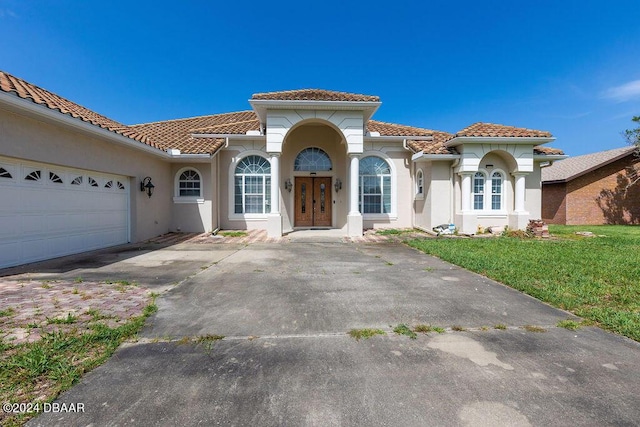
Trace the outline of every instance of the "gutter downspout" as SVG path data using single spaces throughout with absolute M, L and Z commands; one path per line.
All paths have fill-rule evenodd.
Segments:
M 412 207 L 411 211 L 412 211 L 411 217 L 412 221 L 412 228 L 416 228 L 416 216 L 415 197 L 412 197 L 411 203 Z M 411 165 L 411 175 L 412 189 L 416 188 L 415 187 L 415 162 L 410 157 Z M 402 143 L 403 148 L 408 151 L 413 152 L 413 150 L 409 149 L 407 145 L 407 139 L 405 138 Z M 413 195 L 413 190 L 409 193 Z
M 212 161 L 215 157 L 216 165 L 216 209 L 216 229 L 212 231 L 212 235 L 216 235 L 221 228 L 220 223 L 220 173 L 219 166 L 220 168 L 220 163 L 218 155 L 222 150 L 227 148 L 229 144 L 229 139 L 230 138 L 226 137 L 224 146 L 219 149 L 212 157 Z
M 450 169 L 451 190 L 450 197 L 450 219 L 449 224 L 455 224 L 454 220 L 455 216 L 455 178 L 454 169 L 458 166 L 460 162 L 460 158 L 455 159 Z

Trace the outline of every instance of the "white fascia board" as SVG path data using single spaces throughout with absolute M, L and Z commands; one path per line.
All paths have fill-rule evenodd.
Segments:
M 231 139 L 254 140 L 266 140 L 266 135 L 257 135 L 235 134 L 190 134 L 194 138 L 222 138 Z
M 169 154 L 162 150 L 111 131 L 61 112 L 19 97 L 5 92 L 0 92 L 0 105 L 6 106 L 8 110 L 14 112 L 49 123 L 67 127 L 89 135 L 107 139 L 113 142 L 160 157 L 166 160 L 170 157 Z
M 462 157 L 458 154 L 429 154 L 420 152 L 412 155 L 412 161 L 417 162 L 415 161 L 422 160 L 429 160 L 434 161 L 445 160 L 449 161 L 459 159 Z
M 210 162 L 213 156 L 208 154 L 182 154 L 178 155 L 172 155 L 171 158 L 172 163 L 206 163 Z
M 539 154 L 535 154 L 533 157 L 534 161 L 551 161 L 562 160 L 569 157 L 568 155 L 561 155 L 555 154 L 549 155 Z
M 456 137 L 445 143 L 445 147 L 454 147 L 463 144 L 480 144 L 484 143 L 497 144 L 535 145 L 539 145 L 554 141 L 557 138 L 551 137 Z
M 248 101 L 258 116 L 261 123 L 266 123 L 266 110 L 271 109 L 284 110 L 288 109 L 309 110 L 334 110 L 361 111 L 365 112 L 364 117 L 365 122 L 369 120 L 381 105 L 381 102 L 365 101 L 324 101 L 302 100 L 263 100 L 249 99 Z

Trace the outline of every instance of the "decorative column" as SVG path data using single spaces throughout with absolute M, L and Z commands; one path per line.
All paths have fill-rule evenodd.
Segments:
M 520 173 L 514 173 L 515 181 L 515 207 L 514 212 L 525 212 L 525 178 L 526 174 Z
M 280 198 L 279 185 L 280 178 L 279 169 L 279 153 L 270 153 L 271 177 L 271 214 L 280 214 L 279 203 Z
M 353 237 L 362 236 L 363 230 L 363 219 L 358 207 L 359 191 L 359 154 L 350 154 L 350 164 L 349 199 L 350 201 L 349 212 L 347 220 L 347 228 L 348 236 Z
M 523 230 L 527 227 L 530 217 L 530 213 L 525 209 L 526 175 L 529 173 L 515 172 L 513 174 L 515 180 L 514 197 L 514 208 L 513 212 L 509 213 L 509 228 Z
M 460 173 L 461 177 L 461 208 L 462 212 L 466 212 L 471 211 L 471 189 L 472 173 L 466 172 L 468 173 Z
M 359 156 L 355 155 L 351 155 L 350 166 L 350 209 L 349 214 L 360 214 L 358 205 L 359 193 Z
M 267 216 L 267 233 L 268 237 L 282 237 L 282 217 L 280 213 L 280 184 L 279 161 L 280 153 L 270 153 L 271 181 L 271 211 Z

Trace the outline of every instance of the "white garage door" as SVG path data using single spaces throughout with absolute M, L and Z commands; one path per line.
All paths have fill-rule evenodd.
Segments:
M 125 243 L 129 241 L 129 181 L 127 177 L 53 166 L 45 164 L 18 161 L 0 158 L 0 268 L 42 260 Z

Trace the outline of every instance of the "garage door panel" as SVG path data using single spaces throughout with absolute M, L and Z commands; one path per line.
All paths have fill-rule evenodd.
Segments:
M 0 259 L 0 268 L 30 262 L 126 243 L 129 239 L 129 189 L 124 190 L 117 188 L 117 181 L 129 183 L 126 177 L 72 169 L 67 169 L 29 162 L 22 164 L 18 163 L 8 166 L 22 172 L 13 179 L 0 179 Z M 36 182 L 24 180 L 25 173 L 32 170 L 41 170 L 41 180 Z M 55 183 L 49 179 L 49 171 L 53 171 L 62 178 L 63 183 Z M 88 186 L 88 175 L 102 183 L 100 187 Z M 81 184 L 72 186 L 70 177 L 82 176 Z M 113 188 L 104 188 L 104 182 L 113 181 Z M 12 160 L 0 158 L 0 163 L 7 164 Z

